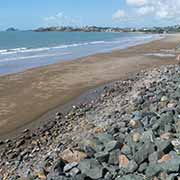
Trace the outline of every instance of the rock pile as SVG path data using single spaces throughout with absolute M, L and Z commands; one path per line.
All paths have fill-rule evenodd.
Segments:
M 147 180 L 173 180 L 180 179 L 180 66 L 172 65 L 174 66 L 163 66 L 159 69 L 155 69 L 147 71 L 143 71 L 127 81 L 122 81 L 116 82 L 106 87 L 98 100 L 91 104 L 78 107 L 73 106 L 73 109 L 66 118 L 60 113 L 56 113 L 56 126 L 46 129 L 44 134 L 40 135 L 41 139 L 35 138 L 32 149 L 32 138 L 30 138 L 31 145 L 26 143 L 27 139 L 22 138 L 13 145 L 11 141 L 1 142 L 10 146 L 5 148 L 13 152 L 11 148 L 15 146 L 20 152 L 21 156 L 17 152 L 8 154 L 12 157 L 6 158 L 1 157 L 2 160 L 0 172 L 6 172 L 5 168 L 9 168 L 8 175 L 5 173 L 1 177 L 11 179 L 22 179 L 24 176 L 26 179 L 49 180 Z M 64 117 L 68 131 L 56 131 L 63 125 Z M 62 139 L 66 139 L 66 143 L 62 143 Z M 25 132 L 26 136 L 31 132 Z M 62 132 L 65 134 L 68 136 L 62 136 Z M 41 140 L 46 137 L 45 142 Z M 8 152 L 3 152 L 6 156 Z

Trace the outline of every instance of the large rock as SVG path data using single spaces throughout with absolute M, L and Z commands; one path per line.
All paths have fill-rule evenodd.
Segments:
M 77 162 L 73 162 L 73 163 L 66 164 L 63 170 L 65 171 L 63 172 L 68 172 L 69 171 L 75 167 L 79 166 L 78 165 L 78 163 Z
M 155 143 L 157 147 L 157 150 L 160 152 L 162 152 L 166 154 L 170 152 L 172 149 L 173 151 L 173 146 L 171 142 L 170 141 L 160 140 L 156 140 Z
M 124 155 L 120 155 L 119 158 L 119 167 L 122 168 L 120 167 L 127 168 L 129 163 L 129 159 Z
M 127 167 L 127 171 L 128 173 L 132 173 L 136 171 L 138 168 L 138 167 L 137 163 L 133 160 L 131 160 L 128 165 Z
M 149 142 L 148 142 L 146 143 L 135 153 L 134 158 L 134 159 L 137 163 L 139 165 L 143 162 L 149 158 L 147 157 L 155 151 L 155 145 L 153 143 Z
M 109 153 L 107 152 L 99 152 L 94 155 L 96 159 L 100 162 L 107 162 L 109 157 Z
M 157 152 L 153 152 L 153 153 L 149 155 L 148 159 L 149 163 L 154 164 L 156 164 L 159 159 L 161 155 L 160 153 L 156 151 Z
M 67 149 L 63 151 L 62 156 L 61 156 L 63 160 L 69 163 L 76 162 L 80 162 L 81 160 L 86 158 L 87 156 L 87 154 L 83 152 L 78 151 L 71 149 Z
M 93 179 L 99 179 L 103 177 L 104 175 L 104 169 L 96 159 L 86 159 L 82 160 L 79 164 L 78 168 L 80 169 L 82 174 L 84 174 L 89 177 Z
M 156 164 L 157 165 L 153 164 L 149 166 L 148 166 L 145 172 L 146 176 L 146 177 L 151 178 L 159 174 L 162 170 L 162 169 L 159 165 L 158 163 L 158 165 Z
M 119 160 L 120 150 L 118 149 L 111 151 L 109 155 L 108 165 L 109 164 L 114 165 L 118 165 L 119 164 Z
M 178 173 L 180 170 L 180 158 L 176 159 L 175 159 L 165 162 L 167 163 L 162 163 L 161 166 L 162 170 L 168 173 Z
M 105 150 L 103 151 L 108 152 L 109 152 L 115 149 L 120 149 L 120 146 L 119 142 L 115 141 L 112 141 L 108 142 L 105 146 Z
M 143 173 L 144 173 L 144 172 L 146 169 L 148 165 L 148 164 L 149 163 L 145 162 L 141 164 L 138 169 L 138 172 Z
M 174 159 L 163 163 L 155 164 L 148 166 L 146 170 L 146 175 L 148 178 L 156 176 L 161 172 L 165 172 L 169 174 L 172 173 L 178 173 L 180 169 L 180 158 L 178 159 Z

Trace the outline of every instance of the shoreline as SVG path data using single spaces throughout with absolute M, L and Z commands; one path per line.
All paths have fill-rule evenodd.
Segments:
M 163 39 L 165 39 L 171 36 L 170 34 L 167 35 L 162 37 L 161 33 L 158 38 L 155 38 L 150 40 L 146 42 L 147 41 L 141 42 L 133 45 L 129 45 L 126 47 L 122 47 L 117 49 L 117 48 L 107 51 L 103 52 L 98 52 L 93 54 L 87 55 L 82 56 L 82 57 L 70 59 L 64 59 L 56 62 L 52 64 L 43 65 L 38 67 L 34 67 L 26 69 L 20 71 L 2 74 L 0 74 L 0 78 L 2 77 L 14 75 L 26 72 L 27 71 L 31 71 L 37 69 L 45 68 L 49 66 L 56 65 L 58 65 L 60 63 L 64 63 L 68 62 L 67 63 L 75 61 L 84 59 L 92 56 L 105 55 L 118 52 L 120 51 L 124 51 L 138 46 L 141 46 L 154 42 L 158 41 L 157 42 Z M 132 31 L 131 33 L 133 33 Z M 156 33 L 155 35 L 157 35 Z M 173 35 L 175 35 L 174 33 Z
M 2 76 L 19 73 L 22 72 L 36 68 L 40 68 L 45 67 L 48 65 L 56 64 L 62 62 L 66 62 L 98 54 L 106 53 L 110 53 L 113 51 L 126 49 L 135 46 L 148 43 L 159 39 L 165 38 L 167 36 L 157 34 L 151 35 L 146 34 L 148 35 L 143 36 L 143 38 L 139 36 L 136 36 L 136 38 L 132 37 L 130 42 L 128 39 L 125 42 L 122 38 L 122 42 L 117 40 L 112 40 L 116 44 L 111 43 L 107 47 L 106 42 L 110 42 L 105 40 L 103 41 L 90 41 L 86 43 L 77 43 L 60 45 L 47 47 L 45 46 L 33 48 L 26 48 L 26 47 L 11 49 L 3 49 L 2 51 L 2 55 L 11 53 L 10 54 L 10 55 L 4 59 L 4 57 L 0 57 L 0 66 L 2 69 L 0 76 Z M 35 52 L 39 49 L 39 53 L 34 53 L 36 54 L 30 55 L 26 54 L 29 50 L 33 52 L 34 50 Z M 44 53 L 40 53 L 44 48 L 45 52 Z M 15 58 L 16 53 L 21 53 L 16 57 Z M 1 56 L 1 49 L 0 51 L 0 56 Z M 119 46 L 117 49 L 117 45 Z M 8 64 L 5 63 L 8 62 Z
M 167 60 L 157 57 L 148 57 L 143 55 L 149 52 L 159 52 L 159 50 L 164 48 L 174 49 L 174 47 L 178 42 L 179 34 L 177 38 L 169 37 L 166 39 L 153 41 L 149 43 L 128 48 L 128 49 L 114 51 L 111 53 L 106 53 L 98 54 L 79 59 L 75 61 L 62 62 L 45 67 L 29 70 L 16 74 L 0 77 L 0 81 L 2 85 L 0 88 L 0 96 L 2 101 L 0 105 L 2 111 L 0 115 L 4 122 L 0 121 L 0 125 L 1 129 L 0 133 L 1 137 L 10 137 L 19 134 L 20 130 L 24 129 L 28 123 L 27 127 L 32 123 L 37 124 L 32 126 L 32 130 L 39 123 L 36 123 L 45 117 L 52 118 L 46 115 L 53 109 L 62 105 L 81 95 L 82 93 L 106 83 L 114 81 L 128 77 L 128 73 L 134 73 L 144 69 L 155 67 L 165 64 L 169 64 L 176 63 L 172 57 L 164 58 Z M 8 104 L 9 103 L 10 110 L 13 110 L 12 117 L 9 113 Z M 25 112 L 21 112 L 17 117 L 18 110 L 25 110 Z M 43 97 L 50 94 L 52 94 L 52 97 Z M 5 119 L 6 116 L 10 116 L 12 119 Z M 39 92 L 46 90 L 43 95 Z M 40 108 L 43 105 L 49 107 Z M 56 99 L 58 95 L 62 97 L 57 99 Z M 14 125 L 8 123 L 12 121 Z M 62 93 L 64 92 L 68 93 L 65 95 Z M 7 131 L 14 132 L 16 133 L 10 133 Z M 66 84 L 69 80 L 70 84 Z M 39 85 L 39 89 L 35 88 Z M 42 123 L 46 123 L 45 119 Z M 10 99 L 7 95 L 10 94 Z M 23 128 L 18 129 L 23 125 Z M 42 101 L 38 104 L 40 99 Z M 54 88 L 53 91 L 50 87 Z M 22 88 L 21 92 L 18 91 Z M 18 117 L 23 116 L 21 119 Z M 109 68 L 107 72 L 106 68 Z M 53 78 L 57 80 L 55 82 Z M 64 81 L 61 79 L 65 78 Z

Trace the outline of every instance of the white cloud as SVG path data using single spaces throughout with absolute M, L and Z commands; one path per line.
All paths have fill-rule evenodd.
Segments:
M 155 10 L 156 9 L 152 6 L 144 6 L 142 7 L 137 9 L 137 14 L 140 15 L 147 15 L 153 13 Z
M 137 6 L 142 6 L 147 4 L 148 0 L 126 0 L 126 1 L 128 5 Z
M 112 17 L 114 21 L 115 20 L 120 20 L 126 17 L 126 14 L 124 10 L 119 10 L 115 12 Z
M 56 15 L 52 16 L 46 17 L 43 19 L 48 26 L 76 26 L 81 25 L 81 19 L 77 18 L 74 18 L 66 16 L 61 12 L 57 13 Z
M 129 18 L 131 17 L 135 17 L 139 16 L 139 18 L 151 17 L 152 19 L 161 20 L 169 20 L 176 21 L 180 19 L 180 0 L 126 0 L 126 3 L 128 7 L 129 7 L 131 11 L 124 11 L 124 15 L 125 13 Z M 122 11 L 123 13 L 123 10 L 121 10 Z

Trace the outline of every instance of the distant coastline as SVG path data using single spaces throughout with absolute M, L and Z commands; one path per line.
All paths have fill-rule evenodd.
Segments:
M 77 27 L 68 27 L 70 26 L 63 27 L 65 26 L 61 27 L 56 27 L 52 26 L 54 27 L 47 27 L 43 28 L 43 27 L 33 30 L 36 32 L 44 32 L 51 31 L 68 32 L 131 32 L 135 30 L 131 28 L 126 28 L 110 27 L 99 27 L 93 26 Z
M 32 31 L 39 32 L 130 32 L 153 33 L 160 34 L 171 33 L 175 33 L 180 32 L 180 25 L 177 25 L 173 26 L 161 27 L 143 28 L 128 28 L 110 27 L 104 27 L 90 26 L 80 27 L 62 26 L 58 26 L 46 27 L 42 27 L 34 30 Z
M 89 26 L 78 27 L 68 26 L 56 26 L 42 27 L 35 29 L 24 30 L 20 30 L 16 28 L 12 27 L 10 27 L 5 30 L 7 32 L 22 31 L 26 31 L 43 32 L 127 32 L 144 33 L 162 34 L 180 33 L 180 25 L 173 25 L 175 26 L 155 27 L 147 27 L 137 28 L 129 27 L 125 28 L 119 27 L 107 27 Z

